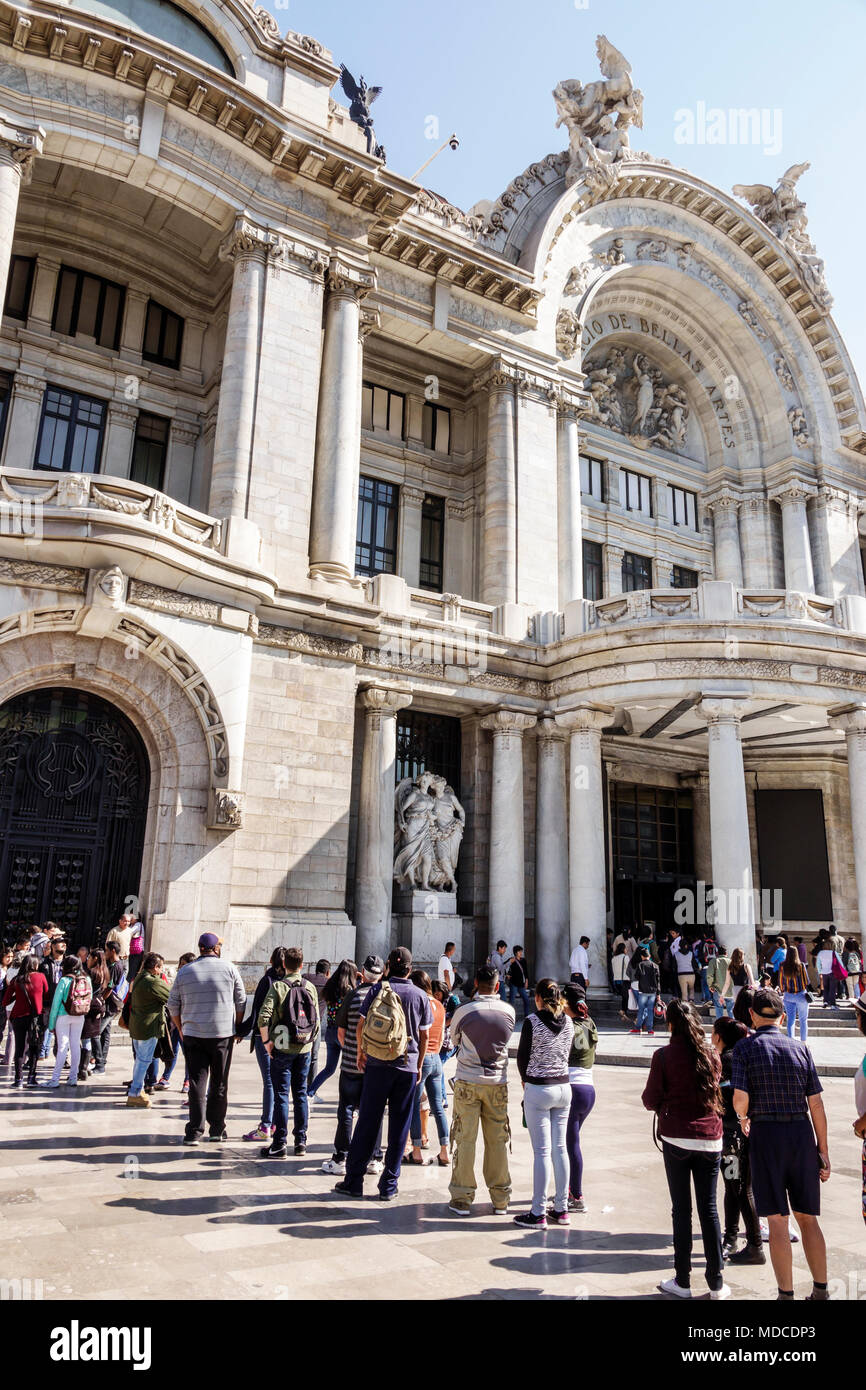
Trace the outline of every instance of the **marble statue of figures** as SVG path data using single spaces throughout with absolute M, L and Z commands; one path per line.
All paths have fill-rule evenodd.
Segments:
M 397 786 L 395 796 L 395 842 L 397 849 L 394 865 L 394 878 L 403 888 L 430 888 L 430 876 L 434 861 L 434 805 L 428 790 L 433 780 L 433 773 L 425 772 L 414 778 L 405 778 Z
M 569 164 L 566 174 L 566 184 L 570 187 L 583 173 L 600 182 L 612 182 L 614 177 L 613 164 L 629 157 L 629 127 L 642 125 L 642 94 L 634 86 L 631 76 L 631 67 L 624 56 L 601 34 L 597 40 L 596 50 L 604 80 L 584 85 L 575 80 L 560 81 L 553 93 L 557 111 L 557 127 L 564 124 L 569 132 Z
M 370 107 L 381 93 L 382 87 L 369 87 L 362 74 L 357 83 L 345 64 L 341 64 L 341 86 L 350 103 L 349 114 L 351 120 L 365 133 L 367 152 L 385 160 L 385 149 L 376 143 L 373 121 L 370 112 Z
M 636 355 L 633 364 L 633 372 L 638 384 L 638 391 L 632 419 L 632 433 L 639 434 L 643 432 L 654 398 L 654 389 L 653 378 L 646 358 L 641 355 Z
M 733 193 L 751 204 L 754 213 L 783 243 L 797 262 L 803 278 L 823 308 L 832 307 L 832 297 L 826 284 L 823 260 L 817 255 L 816 248 L 806 229 L 808 222 L 804 202 L 797 196 L 796 183 L 811 166 L 808 162 L 793 165 L 784 173 L 775 189 L 763 184 L 733 186 Z
M 456 865 L 465 828 L 465 812 L 451 787 L 441 775 L 436 775 L 432 779 L 434 828 L 434 873 L 431 878 L 431 886 L 441 891 L 456 892 Z

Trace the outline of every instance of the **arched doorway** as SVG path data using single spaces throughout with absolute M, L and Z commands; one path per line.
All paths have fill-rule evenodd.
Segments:
M 142 740 L 128 719 L 109 703 L 89 693 L 72 688 L 29 690 L 0 708 L 0 926 L 7 940 L 20 928 L 51 919 L 66 928 L 74 945 L 97 943 L 116 920 L 128 895 L 138 893 L 149 789 L 149 764 Z

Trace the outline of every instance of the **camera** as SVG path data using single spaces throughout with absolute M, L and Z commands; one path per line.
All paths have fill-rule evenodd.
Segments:
M 459 140 L 456 134 L 452 134 L 449 138 L 448 142 L 449 146 L 452 151 L 456 151 L 459 146 Z

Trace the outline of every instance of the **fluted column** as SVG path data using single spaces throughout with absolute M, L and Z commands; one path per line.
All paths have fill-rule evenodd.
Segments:
M 866 931 L 866 702 L 837 708 L 829 712 L 828 722 L 831 727 L 843 730 L 846 736 L 848 763 L 849 793 L 854 869 L 861 937 Z
M 780 505 L 782 516 L 785 581 L 786 589 L 804 593 L 814 593 L 814 574 L 807 514 L 807 499 L 815 495 L 817 490 L 814 486 L 799 479 L 793 479 L 771 492 L 770 497 Z
M 42 127 L 26 123 L 19 123 L 7 115 L 0 115 L 0 308 L 5 301 L 7 283 L 21 184 L 29 182 L 35 156 L 42 153 L 45 132 Z
M 370 686 L 361 691 L 359 701 L 365 713 L 357 839 L 355 885 L 356 957 L 360 962 L 370 953 L 386 958 L 390 948 L 394 850 L 396 714 L 411 703 L 412 695 L 407 689 Z
M 374 274 L 334 257 L 326 276 L 327 291 L 322 366 L 320 381 L 310 541 L 310 575 L 331 580 L 348 580 L 354 576 L 361 432 L 362 332 L 361 302 L 375 284 Z
M 743 571 L 740 540 L 739 517 L 740 497 L 725 487 L 707 501 L 706 505 L 713 515 L 714 533 L 715 579 L 729 582 L 740 588 L 743 583 Z
M 523 761 L 523 734 L 536 723 L 536 716 L 509 710 L 500 710 L 481 720 L 481 727 L 493 734 L 493 760 L 491 784 L 489 879 L 489 930 L 492 951 L 498 939 L 505 939 L 510 946 L 522 943 L 524 935 L 525 904 Z
M 536 932 L 535 961 L 537 977 L 566 978 L 569 949 L 569 890 L 567 836 L 566 752 L 565 738 L 552 717 L 545 717 L 538 722 L 537 730 L 536 813 Z
M 483 556 L 482 601 L 488 604 L 497 605 L 517 602 L 517 525 L 516 418 L 515 373 L 500 362 L 488 376 L 488 410 L 483 529 Z
M 582 512 L 580 466 L 579 405 L 575 399 L 564 394 L 560 396 L 557 414 L 557 512 L 558 568 L 558 606 L 562 610 L 566 604 L 583 597 Z
M 556 714 L 556 723 L 570 734 L 568 863 L 570 912 L 568 953 L 578 945 L 581 936 L 589 936 L 590 987 L 593 993 L 607 991 L 606 940 L 607 906 L 604 826 L 605 822 L 601 750 L 601 731 L 612 720 L 613 708 L 604 705 L 587 704 Z
M 271 231 L 239 216 L 233 230 L 220 246 L 219 257 L 232 262 L 234 268 L 224 349 L 210 488 L 209 513 L 220 518 L 243 518 L 247 515 L 249 482 L 252 465 L 258 371 L 267 261 L 277 245 Z
M 750 836 L 740 726 L 742 715 L 748 711 L 748 703 L 741 697 L 706 695 L 697 707 L 708 723 L 709 793 L 713 891 L 723 895 L 716 911 L 716 934 L 728 953 L 740 947 L 754 968 L 756 963 L 755 917 Z
M 680 773 L 679 783 L 692 791 L 692 818 L 694 870 L 696 879 L 707 884 L 712 884 L 712 865 L 709 808 L 709 774 L 703 770 L 692 773 Z

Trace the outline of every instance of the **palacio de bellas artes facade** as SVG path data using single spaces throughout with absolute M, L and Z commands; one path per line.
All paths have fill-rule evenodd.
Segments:
M 212 929 L 250 980 L 277 944 L 302 944 L 308 960 L 384 954 L 398 939 L 428 963 L 453 939 L 464 976 L 500 938 L 525 945 L 533 974 L 565 974 L 570 948 L 589 936 L 595 988 L 604 981 L 608 935 L 623 924 L 670 926 L 687 899 L 699 924 L 711 892 L 723 942 L 754 954 L 756 926 L 808 935 L 830 922 L 856 936 L 866 915 L 866 593 L 862 552 L 866 490 L 866 414 L 807 222 L 808 165 L 779 168 L 774 185 L 721 190 L 635 147 L 643 100 L 628 60 L 602 36 L 599 69 L 526 98 L 551 104 L 551 145 L 497 199 L 463 212 L 389 166 L 370 112 L 375 93 L 312 38 L 282 29 L 254 0 L 92 0 L 91 5 L 0 2 L 0 271 L 6 299 L 0 341 L 0 842 L 0 908 L 5 932 L 50 917 L 87 943 L 137 897 L 152 946 L 174 959 Z

